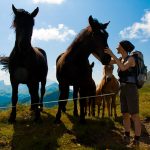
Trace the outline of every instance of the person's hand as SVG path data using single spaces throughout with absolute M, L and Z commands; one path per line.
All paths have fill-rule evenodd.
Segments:
M 111 49 L 107 48 L 103 50 L 105 51 L 104 52 L 110 55 L 111 57 L 113 55 L 113 51 L 112 53 Z

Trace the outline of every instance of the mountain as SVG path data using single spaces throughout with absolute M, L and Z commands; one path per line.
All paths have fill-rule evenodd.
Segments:
M 5 85 L 4 81 L 0 81 L 0 107 L 3 107 L 9 105 L 11 101 L 12 89 L 11 85 Z M 19 91 L 18 94 L 19 92 L 18 96 L 20 100 L 24 99 L 25 97 L 29 96 L 27 87 L 25 86 L 27 85 L 20 85 L 18 91 Z
M 147 81 L 145 82 L 150 83 L 150 71 L 148 71 L 147 76 Z
M 45 107 L 51 107 L 58 104 L 59 94 L 58 83 L 54 82 L 50 85 L 46 86 L 46 91 L 43 102 Z M 30 104 L 30 97 L 28 97 L 24 98 L 21 102 L 22 103 L 26 103 Z M 70 90 L 69 95 L 69 99 L 73 97 L 73 93 L 72 90 Z
M 46 85 L 46 92 L 44 98 L 44 102 L 45 102 L 44 106 L 49 107 L 53 106 L 58 104 L 59 91 L 58 87 L 58 83 L 57 83 L 53 81 L 48 81 Z M 12 90 L 11 85 L 6 85 L 5 86 L 4 81 L 0 81 L 0 107 L 6 107 L 11 104 L 11 98 Z M 27 86 L 21 84 L 20 86 L 19 84 L 18 95 L 18 99 L 19 97 L 18 103 L 24 104 L 25 103 L 30 104 L 30 97 Z M 70 91 L 69 98 L 72 98 L 72 91 Z M 40 93 L 40 88 L 39 90 L 39 95 Z M 56 102 L 51 102 L 54 101 Z

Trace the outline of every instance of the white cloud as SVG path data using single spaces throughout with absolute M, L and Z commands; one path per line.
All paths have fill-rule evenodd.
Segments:
M 125 28 L 121 31 L 120 32 L 121 37 L 124 38 L 135 39 L 139 39 L 144 42 L 149 40 L 150 38 L 150 11 L 146 11 L 146 12 L 143 17 L 142 17 L 140 22 L 136 22 L 131 26 Z
M 0 70 L 0 81 L 2 81 L 3 80 L 6 85 L 10 85 L 10 80 L 9 73 L 4 71 Z M 1 69 L 1 68 L 0 67 L 0 69 Z
M 56 4 L 60 4 L 64 2 L 64 0 L 33 0 L 34 3 L 43 3 Z
M 76 34 L 76 32 L 74 30 L 70 29 L 62 24 L 59 24 L 58 27 L 52 27 L 50 26 L 47 28 L 34 29 L 32 38 L 34 42 L 36 40 L 41 40 L 46 41 L 53 40 L 64 41 L 68 40 L 71 36 L 75 36 Z
M 56 65 L 54 66 L 52 66 L 51 69 L 48 70 L 47 80 L 49 80 L 53 81 L 58 82 L 56 78 Z

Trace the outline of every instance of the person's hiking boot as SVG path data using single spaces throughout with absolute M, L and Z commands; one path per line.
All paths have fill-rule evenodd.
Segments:
M 137 150 L 140 148 L 140 141 L 135 139 L 131 142 L 132 143 L 128 145 L 129 148 L 133 148 Z
M 132 141 L 132 145 L 139 146 L 140 142 L 140 141 L 135 139 Z
M 128 136 L 124 135 L 123 140 L 124 143 L 128 145 L 129 143 L 130 145 L 130 136 Z

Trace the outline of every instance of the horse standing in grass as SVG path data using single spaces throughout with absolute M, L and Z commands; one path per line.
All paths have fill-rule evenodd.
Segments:
M 74 107 L 73 114 L 76 118 L 78 115 L 78 113 L 77 102 L 80 96 L 79 93 L 80 95 L 79 91 L 79 87 L 75 85 L 74 87 L 73 85 L 73 99 Z M 85 114 L 87 114 L 87 106 L 89 111 L 89 115 L 90 117 L 91 109 L 92 107 L 92 113 L 94 116 L 95 110 L 95 98 L 87 98 L 87 102 L 85 108 Z M 96 94 L 95 91 L 96 93 L 96 86 L 94 81 L 92 78 L 91 82 L 92 80 L 91 84 L 92 84 L 91 88 L 93 89 L 87 89 L 89 90 L 88 94 L 92 96 Z M 91 65 L 88 61 L 89 64 L 88 65 L 89 74 L 91 75 L 91 79 L 92 77 L 92 70 L 94 66 L 94 62 L 91 63 Z M 63 108 L 62 106 L 62 111 L 65 112 L 66 112 L 67 99 L 64 103 Z M 59 55 L 56 60 L 56 65 L 57 63 L 60 58 L 64 53 L 63 53 Z M 90 93 L 91 91 L 91 95 Z
M 92 112 L 93 117 L 94 115 L 95 117 L 95 97 L 92 96 L 95 96 L 96 92 L 96 85 L 94 80 L 92 79 L 91 81 L 90 85 L 91 83 L 91 85 L 88 89 L 87 93 L 89 93 L 89 97 L 86 98 L 86 104 L 84 110 L 86 116 L 88 114 L 90 116 Z M 79 87 L 73 87 L 73 93 L 74 109 L 74 116 L 78 116 L 77 103 L 77 96 L 79 100 L 80 98 L 80 96 L 79 89 L 80 91 Z M 89 74 L 91 75 L 91 79 L 92 77 L 92 71 L 94 66 L 94 62 L 93 61 L 90 65 L 89 63 Z
M 37 14 L 39 10 L 38 6 L 32 13 L 28 13 L 28 12 L 22 9 L 16 9 L 14 5 L 12 5 L 12 9 L 15 15 L 12 27 L 15 28 L 16 34 L 16 38 L 15 45 L 9 57 L 7 57 L 1 58 L 1 63 L 4 64 L 5 69 L 9 69 L 10 78 L 12 89 L 12 111 L 10 115 L 9 122 L 13 123 L 16 119 L 16 106 L 18 99 L 18 86 L 20 83 L 25 84 L 27 84 L 31 98 L 31 107 L 35 112 L 35 120 L 38 120 L 40 117 L 40 113 L 39 104 L 40 102 L 42 107 L 43 98 L 45 91 L 45 87 L 48 68 L 47 61 L 47 59 L 45 51 L 39 48 L 33 48 L 31 44 L 31 38 L 33 30 L 34 22 L 34 18 Z M 41 100 L 39 100 L 39 96 L 38 92 L 39 88 L 39 82 L 41 82 Z
M 107 103 L 108 117 L 112 116 L 112 112 L 114 108 L 114 114 L 115 118 L 117 117 L 116 106 L 116 95 L 118 94 L 119 90 L 119 83 L 118 81 L 113 74 L 113 72 L 114 66 L 112 65 L 105 65 L 103 69 L 103 77 L 98 86 L 97 87 L 96 91 L 96 95 L 106 94 L 113 93 L 113 95 L 98 97 L 96 99 L 96 103 L 98 106 L 98 116 L 100 116 L 100 108 L 103 103 L 102 116 L 103 117 L 104 117 L 105 111 L 105 102 Z
M 104 53 L 104 49 L 108 46 L 107 42 L 108 34 L 105 29 L 106 29 L 109 23 L 105 23 L 105 24 L 100 23 L 95 19 L 93 19 L 91 15 L 89 18 L 89 24 L 91 24 L 87 27 L 81 32 L 79 34 L 69 47 L 67 49 L 64 53 L 58 60 L 56 64 L 56 76 L 59 83 L 59 89 L 60 93 L 59 100 L 68 99 L 69 91 L 69 86 L 71 85 L 74 87 L 78 87 L 79 89 L 79 94 L 81 98 L 86 97 L 91 95 L 91 90 L 89 93 L 89 89 L 93 89 L 94 89 L 92 84 L 91 84 L 93 80 L 91 76 L 91 74 L 89 70 L 89 62 L 88 58 L 90 54 L 93 54 L 96 58 L 102 62 L 102 64 L 107 64 L 109 63 L 111 58 L 108 54 Z M 85 113 L 86 99 L 84 98 L 85 99 L 80 99 L 80 122 L 83 123 L 85 122 Z M 62 101 L 59 101 L 58 110 L 56 117 L 55 123 L 60 123 L 61 113 L 64 107 L 66 102 Z M 95 92 L 97 92 L 93 90 L 93 94 Z

